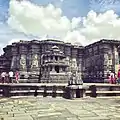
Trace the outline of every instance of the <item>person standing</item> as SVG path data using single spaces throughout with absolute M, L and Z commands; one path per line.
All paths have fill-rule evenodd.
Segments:
M 9 83 L 9 73 L 7 71 L 5 77 L 6 83 Z
M 15 79 L 17 83 L 19 83 L 18 78 L 19 80 L 19 72 L 17 70 L 15 73 Z
M 6 72 L 2 71 L 4 72 L 1 73 L 2 83 L 5 83 Z
M 9 74 L 9 79 L 10 83 L 13 83 L 13 75 L 14 75 L 13 71 L 10 71 Z
M 116 82 L 115 83 L 116 79 L 115 75 L 112 71 L 110 74 L 110 82 L 111 84 L 115 84 Z
M 117 83 L 120 83 L 120 70 L 119 68 L 117 75 Z

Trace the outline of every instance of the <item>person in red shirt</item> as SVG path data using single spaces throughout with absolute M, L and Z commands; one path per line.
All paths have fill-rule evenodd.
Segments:
M 114 84 L 116 83 L 116 79 L 115 74 L 114 72 L 110 71 L 108 78 L 109 79 L 109 83 Z
M 19 72 L 17 70 L 15 73 L 15 79 L 17 83 L 19 83 L 18 78 L 19 80 Z
M 117 78 L 118 78 L 117 83 L 120 83 L 120 68 L 118 71 Z

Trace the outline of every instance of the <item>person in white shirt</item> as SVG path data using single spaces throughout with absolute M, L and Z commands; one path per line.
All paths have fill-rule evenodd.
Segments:
M 9 79 L 10 83 L 13 83 L 13 76 L 14 74 L 11 70 L 9 73 Z
M 6 72 L 2 72 L 1 75 L 2 79 L 2 83 L 5 83 Z

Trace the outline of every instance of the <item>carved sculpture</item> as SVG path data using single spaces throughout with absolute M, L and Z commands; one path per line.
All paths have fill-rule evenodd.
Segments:
M 25 56 L 21 55 L 20 62 L 20 64 L 23 70 L 24 69 L 26 68 L 26 60 Z
M 38 67 L 39 67 L 38 62 L 38 55 L 36 53 L 33 58 L 31 68 Z
M 70 77 L 68 82 L 70 82 L 67 84 L 72 85 L 76 85 L 81 84 L 82 86 L 83 82 L 81 78 L 81 74 L 77 72 L 76 73 L 72 73 Z

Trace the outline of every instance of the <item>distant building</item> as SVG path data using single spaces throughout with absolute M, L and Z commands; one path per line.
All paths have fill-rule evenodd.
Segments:
M 106 40 L 104 39 L 84 47 L 82 46 L 73 45 L 69 43 L 65 43 L 61 41 L 48 39 L 49 40 L 44 40 L 40 41 L 36 40 L 28 41 L 23 41 L 21 40 L 20 42 L 12 43 L 12 45 L 7 45 L 4 49 L 3 47 L 4 53 L 5 54 L 0 57 L 0 72 L 5 71 L 13 70 L 14 71 L 19 70 L 20 72 L 21 79 L 23 79 L 25 83 L 26 82 L 42 82 L 61 83 L 66 83 L 72 73 L 76 73 L 76 71 L 80 79 L 83 79 L 84 82 L 106 82 L 107 76 L 110 70 L 111 71 L 117 72 L 119 68 L 120 52 L 120 41 L 114 40 Z

